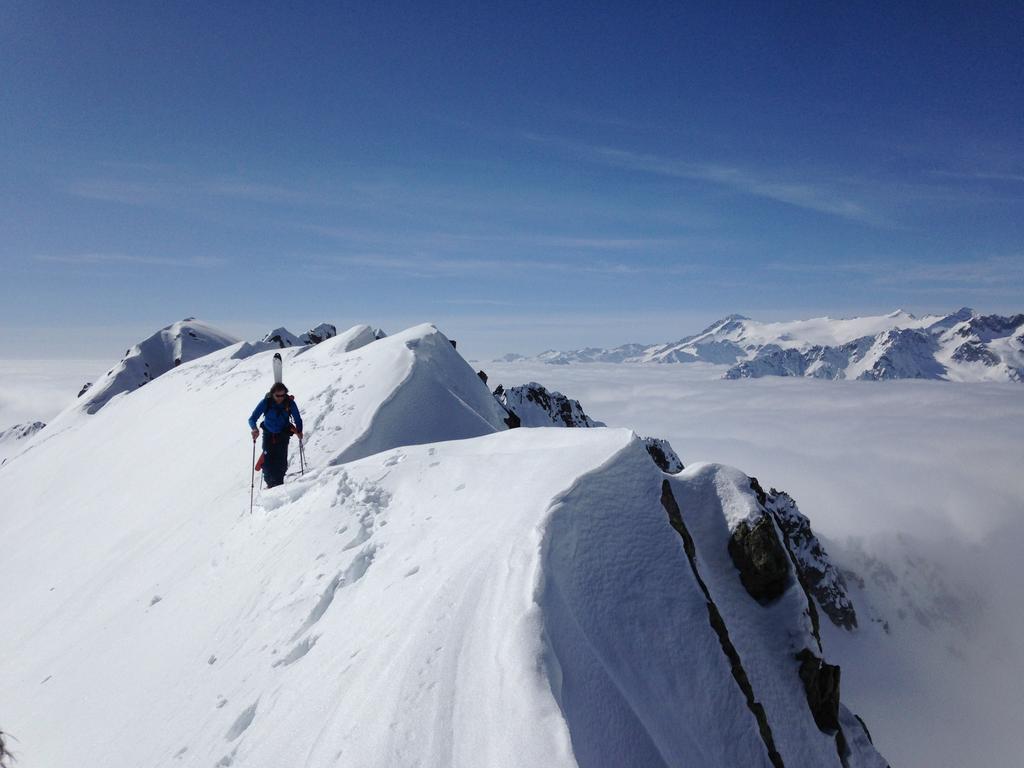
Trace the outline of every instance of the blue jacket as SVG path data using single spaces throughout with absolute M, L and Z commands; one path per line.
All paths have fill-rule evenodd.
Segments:
M 264 418 L 263 425 L 266 431 L 274 433 L 287 432 L 289 428 L 289 416 L 293 417 L 297 431 L 303 432 L 303 425 L 299 410 L 294 400 L 290 398 L 280 405 L 264 397 L 256 407 L 249 418 L 250 429 L 256 429 L 258 420 L 261 414 Z

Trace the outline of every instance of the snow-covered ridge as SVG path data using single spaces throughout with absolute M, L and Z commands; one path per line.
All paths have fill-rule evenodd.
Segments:
M 12 457 L 28 444 L 30 438 L 45 427 L 45 423 L 38 421 L 17 424 L 0 431 L 0 465 L 6 462 L 8 458 Z
M 730 365 L 725 378 L 755 378 L 765 376 L 802 376 L 833 379 L 872 379 L 921 378 L 966 381 L 989 380 L 1024 380 L 1024 316 L 979 316 L 967 307 L 950 314 L 918 317 L 900 310 L 885 315 L 847 319 L 819 318 L 789 322 L 761 323 L 739 315 L 729 315 L 696 334 L 672 343 L 656 345 L 631 344 L 609 349 L 589 348 L 568 352 L 547 351 L 535 359 L 554 364 L 594 362 L 633 363 L 676 363 L 699 362 Z
M 780 530 L 746 474 L 720 465 L 698 463 L 669 476 L 653 463 L 646 444 L 626 429 L 506 429 L 506 412 L 442 333 L 427 324 L 377 341 L 365 325 L 313 346 L 283 349 L 285 380 L 304 412 L 307 472 L 258 495 L 250 516 L 250 445 L 245 419 L 268 385 L 273 348 L 240 342 L 179 366 L 103 408 L 95 417 L 70 420 L 0 470 L 0 538 L 6 543 L 0 578 L 8 596 L 0 657 L 18 662 L 0 667 L 0 709 L 25 766 L 79 766 L 84 743 L 111 764 L 156 766 L 263 765 L 335 765 L 513 766 L 678 765 L 700 754 L 703 766 L 882 766 L 865 730 L 839 699 L 838 674 L 810 619 L 815 609 Z M 771 562 L 771 594 L 752 594 L 746 583 L 763 581 L 761 551 L 785 553 Z M 757 532 L 742 558 L 729 546 L 744 525 Z

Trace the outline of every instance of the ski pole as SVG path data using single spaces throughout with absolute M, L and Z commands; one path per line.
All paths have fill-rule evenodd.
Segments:
M 300 449 L 300 474 L 304 476 L 304 452 L 303 439 L 300 435 L 299 441 Z
M 250 505 L 250 516 L 252 513 L 254 500 L 255 478 L 255 468 L 256 446 L 256 439 L 254 436 L 253 438 L 252 461 L 250 465 L 251 467 L 251 482 Z

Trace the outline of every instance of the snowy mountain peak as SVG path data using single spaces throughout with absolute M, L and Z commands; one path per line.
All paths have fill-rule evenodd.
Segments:
M 134 346 L 126 350 L 124 357 L 113 367 L 80 394 L 79 398 L 71 407 L 81 412 L 94 414 L 118 395 L 138 389 L 177 366 L 191 361 L 227 346 L 236 343 L 238 339 L 204 322 L 189 318 L 167 326 Z
M 703 330 L 698 336 L 716 332 L 726 332 L 741 327 L 744 322 L 750 321 L 750 318 L 741 314 L 734 313 L 726 316 L 713 323 Z

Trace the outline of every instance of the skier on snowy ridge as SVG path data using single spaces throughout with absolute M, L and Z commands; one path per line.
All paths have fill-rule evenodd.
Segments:
M 268 488 L 283 484 L 288 461 L 288 443 L 292 433 L 292 419 L 294 419 L 294 431 L 301 442 L 303 425 L 298 407 L 284 384 L 279 381 L 273 385 L 268 393 L 254 409 L 249 419 L 252 437 L 254 442 L 260 434 L 256 423 L 262 414 L 263 444 L 262 468 L 264 480 Z

